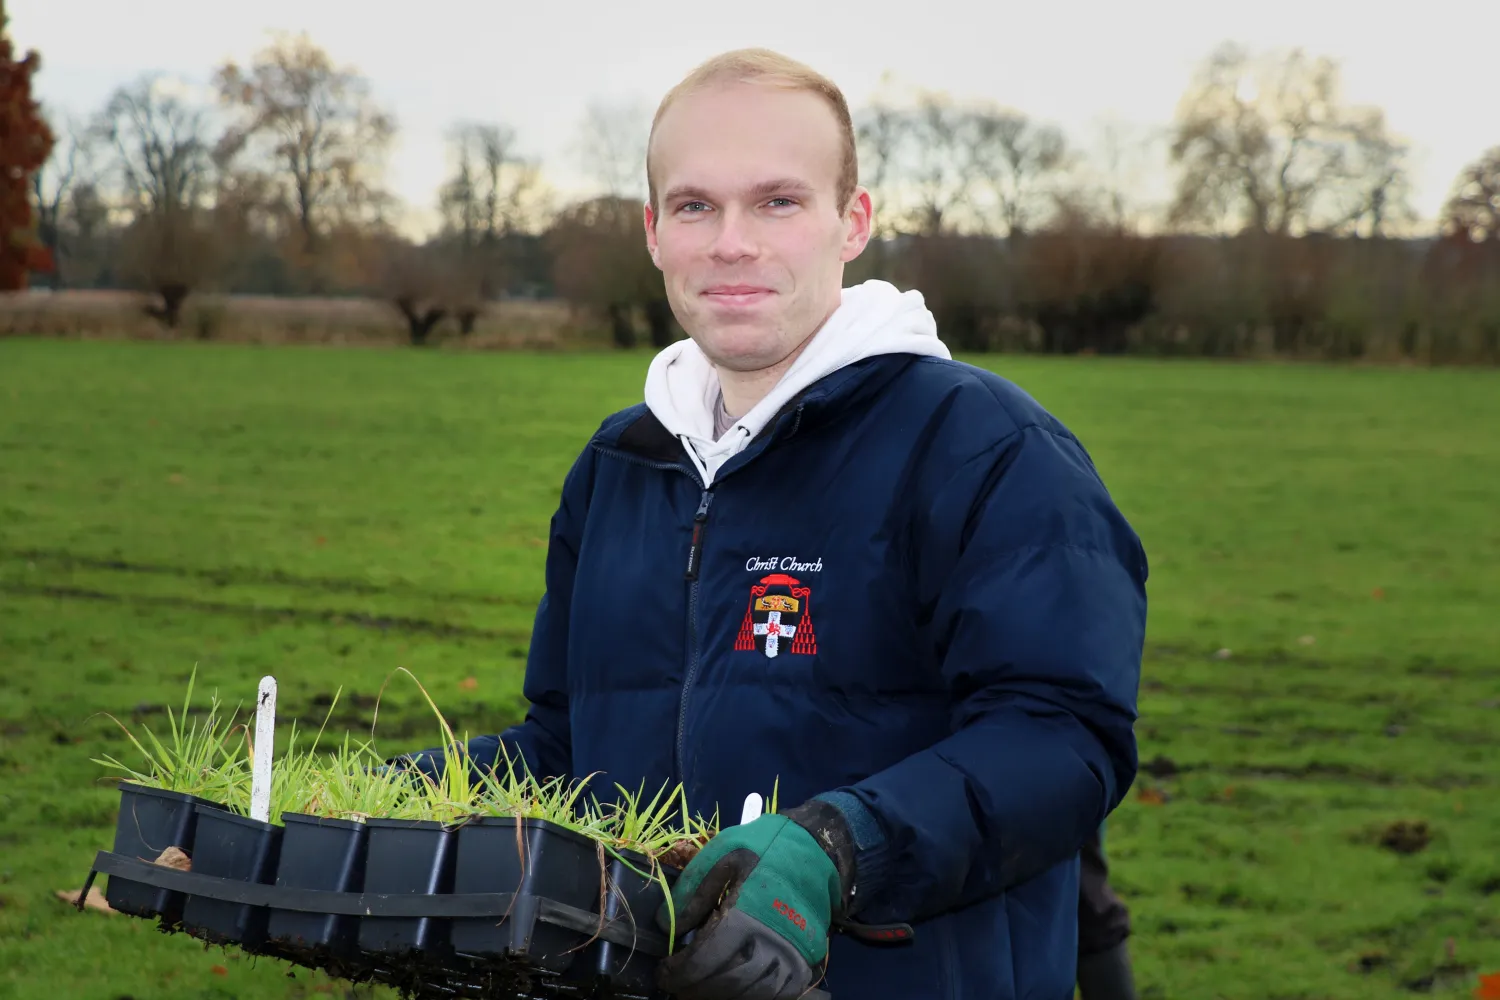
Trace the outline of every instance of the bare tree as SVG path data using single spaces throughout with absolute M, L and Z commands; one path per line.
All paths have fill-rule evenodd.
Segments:
M 409 344 L 416 347 L 430 346 L 435 329 L 452 310 L 454 274 L 434 248 L 415 246 L 396 237 L 379 240 L 376 260 L 379 273 L 378 279 L 387 299 L 407 322 Z
M 625 349 L 636 345 L 636 309 L 643 310 L 654 347 L 666 347 L 675 337 L 662 276 L 653 263 L 641 238 L 641 203 L 633 199 L 598 197 L 575 202 L 560 213 L 545 237 L 553 267 L 554 282 L 560 296 L 576 307 L 591 311 L 608 320 L 614 344 Z
M 446 231 L 461 236 L 465 244 L 477 246 L 496 241 L 511 233 L 533 232 L 544 226 L 550 209 L 550 193 L 545 187 L 537 161 L 521 155 L 514 129 L 505 124 L 466 122 L 455 127 L 449 135 L 449 149 L 454 171 L 439 193 L 439 205 Z
M 883 94 L 856 115 L 864 182 L 884 208 L 876 207 L 882 233 L 992 235 L 1024 232 L 1046 212 L 1049 183 L 1067 163 L 1066 143 L 1059 129 L 1037 122 L 1022 113 L 987 102 L 960 102 L 943 93 L 919 89 L 909 102 L 900 102 Z
M 1095 121 L 1085 147 L 1068 171 L 1065 187 L 1053 193 L 1057 204 L 1054 226 L 1063 229 L 1075 228 L 1081 217 L 1086 217 L 1091 224 L 1117 233 L 1137 232 L 1147 228 L 1157 214 L 1145 192 L 1148 177 L 1158 169 L 1158 158 L 1163 152 L 1159 144 L 1160 136 L 1152 129 L 1130 123 L 1113 116 L 1104 116 Z
M 871 193 L 874 210 L 874 232 L 877 237 L 893 236 L 900 231 L 899 185 L 898 181 L 903 153 L 910 129 L 910 116 L 887 100 L 878 98 L 867 107 L 854 114 L 861 184 Z
M 1295 50 L 1289 53 L 1256 55 L 1237 45 L 1224 45 L 1210 55 L 1180 103 L 1172 136 L 1171 159 L 1182 170 L 1170 216 L 1173 222 L 1236 226 L 1284 235 L 1301 231 L 1347 229 L 1363 220 L 1381 225 L 1400 209 L 1404 188 L 1403 144 L 1389 134 L 1382 111 L 1345 104 L 1340 91 L 1340 72 L 1336 63 Z
M 1056 126 L 1037 122 L 1020 112 L 995 106 L 980 106 L 970 109 L 964 129 L 967 146 L 964 172 L 976 190 L 971 196 L 977 214 L 985 220 L 984 229 L 1014 237 L 1022 234 L 1036 223 L 1046 210 L 1049 182 L 1068 164 L 1066 137 Z
M 327 229 L 345 222 L 380 218 L 389 199 L 378 178 L 396 129 L 393 116 L 376 104 L 368 81 L 354 68 L 336 66 L 328 53 L 304 36 L 277 35 L 273 43 L 258 52 L 247 71 L 228 61 L 214 75 L 221 102 L 239 115 L 221 143 L 220 159 L 227 164 L 243 152 L 252 152 L 261 170 L 274 177 L 302 232 L 304 247 L 311 250 Z
M 1450 235 L 1469 239 L 1477 243 L 1492 243 L 1500 246 L 1500 146 L 1494 146 L 1461 172 L 1443 209 L 1441 221 L 1444 232 Z
M 907 100 L 888 94 L 879 95 L 855 115 L 863 182 L 871 191 L 876 204 L 877 225 L 882 234 L 932 235 L 963 229 L 964 213 L 969 209 L 974 177 L 965 171 L 968 147 L 966 110 L 945 93 L 919 89 Z
M 71 250 L 71 232 L 76 230 L 66 217 L 74 206 L 74 192 L 91 183 L 95 170 L 95 134 L 83 123 L 69 115 L 45 115 L 52 121 L 56 140 L 47 161 L 31 177 L 33 203 L 39 239 L 51 252 L 54 263 L 50 278 L 53 289 L 63 287 L 65 262 Z
M 607 197 L 644 199 L 646 195 L 646 157 L 651 118 L 651 110 L 639 102 L 608 102 L 596 101 L 589 104 L 580 123 L 573 151 L 583 173 L 602 195 Z
M 121 235 L 121 271 L 133 284 L 153 292 L 157 299 L 143 306 L 143 312 L 169 329 L 177 329 L 184 305 L 193 291 L 202 287 L 214 277 L 222 245 L 217 241 L 209 212 L 201 207 L 183 211 L 137 214 Z
M 183 305 L 191 292 L 212 276 L 215 257 L 206 202 L 212 179 L 211 143 L 206 110 L 192 102 L 179 83 L 150 74 L 116 91 L 109 99 L 93 130 L 112 151 L 110 166 L 123 196 L 119 206 L 130 218 L 122 239 L 123 270 L 131 279 L 160 298 L 160 302 L 147 305 L 145 311 L 171 329 L 177 327 Z
M 551 193 L 543 182 L 538 163 L 520 154 L 515 130 L 506 124 L 467 122 L 456 126 L 448 136 L 452 173 L 439 191 L 439 210 L 443 221 L 439 241 L 445 246 L 454 278 L 447 287 L 456 300 L 449 304 L 464 334 L 470 333 L 485 303 L 497 295 L 506 282 L 512 238 L 519 234 L 536 232 L 544 225 L 551 208 Z
M 207 111 L 190 100 L 179 83 L 157 75 L 148 75 L 114 92 L 95 124 L 94 132 L 111 149 L 113 171 L 125 198 L 122 207 L 133 214 L 164 215 L 181 212 L 200 206 L 209 188 L 212 163 Z
M 911 217 L 916 233 L 930 235 L 963 229 L 958 218 L 969 207 L 974 177 L 966 171 L 965 147 L 972 145 L 965 133 L 969 120 L 963 109 L 948 95 L 927 91 L 918 96 L 906 134 L 907 140 L 904 149 L 902 179 L 912 195 Z

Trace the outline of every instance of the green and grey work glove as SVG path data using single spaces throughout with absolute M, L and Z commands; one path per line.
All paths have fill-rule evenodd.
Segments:
M 684 869 L 672 891 L 677 949 L 659 964 L 658 986 L 680 1000 L 794 1000 L 822 976 L 830 933 L 845 911 L 854 874 L 854 844 L 836 807 L 814 799 L 784 814 L 767 814 L 739 826 L 729 827 L 710 840 Z M 669 911 L 663 906 L 657 922 L 665 930 L 670 928 Z M 692 939 L 684 945 L 683 936 L 691 932 Z

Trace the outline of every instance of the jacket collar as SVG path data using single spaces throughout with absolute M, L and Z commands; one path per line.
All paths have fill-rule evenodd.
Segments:
M 768 422 L 747 448 L 728 462 L 721 475 L 741 466 L 772 445 L 801 432 L 830 424 L 859 405 L 876 396 L 881 389 L 918 358 L 913 355 L 897 354 L 879 356 L 854 363 L 815 382 L 789 400 Z M 690 471 L 684 446 L 649 409 L 643 408 L 642 414 L 624 427 L 613 444 L 618 449 L 652 461 L 679 464 Z

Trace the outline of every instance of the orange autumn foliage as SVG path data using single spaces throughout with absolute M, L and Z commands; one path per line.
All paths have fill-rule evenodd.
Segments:
M 28 190 L 31 178 L 47 159 L 54 143 L 54 138 L 32 97 L 30 80 L 40 67 L 40 57 L 32 50 L 17 62 L 13 46 L 6 33 L 8 21 L 4 8 L 4 0 L 0 0 L 0 292 L 21 290 L 26 287 L 28 271 L 50 271 L 52 264 L 49 252 L 36 242 Z

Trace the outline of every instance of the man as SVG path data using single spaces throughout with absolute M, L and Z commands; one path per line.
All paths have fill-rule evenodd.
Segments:
M 592 776 L 595 790 L 683 782 L 691 812 L 736 819 L 746 794 L 778 788 L 789 810 L 725 827 L 684 871 L 674 891 L 679 947 L 661 966 L 661 988 L 682 1000 L 788 1000 L 819 983 L 838 1000 L 1065 998 L 1074 992 L 1080 847 L 1127 792 L 1137 767 L 1133 728 L 1145 614 L 1146 556 L 1076 438 L 1036 402 L 999 376 L 952 361 L 920 296 L 877 281 L 844 290 L 843 269 L 869 241 L 873 203 L 860 186 L 848 106 L 836 86 L 803 65 L 759 49 L 711 59 L 664 98 L 649 137 L 646 242 L 688 338 L 660 352 L 648 370 L 644 402 L 605 419 L 568 473 L 551 527 L 545 579 L 524 681 L 525 722 L 467 746 L 476 767 L 495 763 L 502 747 L 540 775 Z

